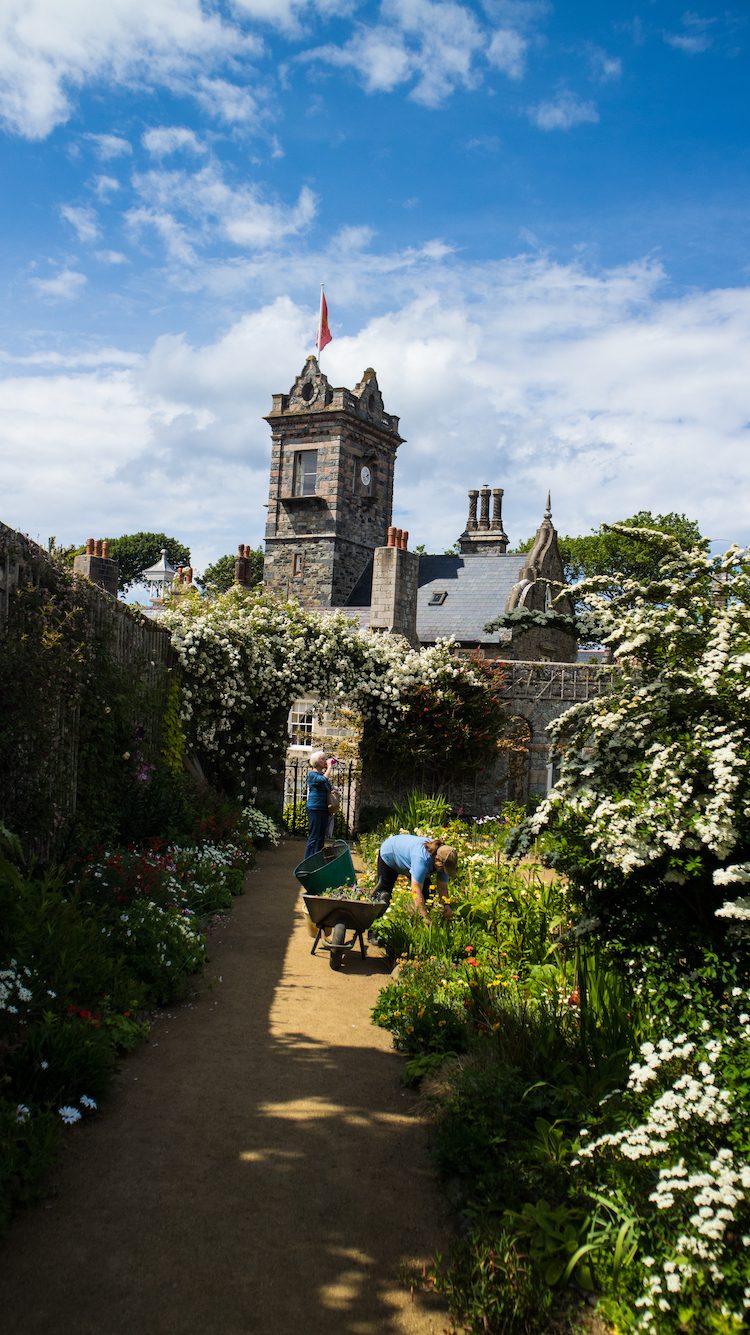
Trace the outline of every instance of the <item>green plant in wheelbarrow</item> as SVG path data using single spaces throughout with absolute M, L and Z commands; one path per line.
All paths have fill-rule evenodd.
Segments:
M 355 884 L 350 885 L 343 885 L 336 887 L 326 887 L 317 892 L 316 897 L 321 898 L 341 899 L 354 902 L 369 902 L 369 896 Z

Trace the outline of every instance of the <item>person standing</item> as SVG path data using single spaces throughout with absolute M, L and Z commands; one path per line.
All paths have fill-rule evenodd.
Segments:
M 426 903 L 431 875 L 435 872 L 437 883 L 437 891 L 443 901 L 445 917 L 453 916 L 447 901 L 446 892 L 449 878 L 455 875 L 457 864 L 457 851 L 439 838 L 427 839 L 423 837 L 406 833 L 391 836 L 384 841 L 379 850 L 377 861 L 378 880 L 371 898 L 390 904 L 396 880 L 400 874 L 409 875 L 416 908 L 425 921 L 431 925 Z
M 321 851 L 325 842 L 326 829 L 329 818 L 328 801 L 332 786 L 330 779 L 332 768 L 336 763 L 335 756 L 327 757 L 324 751 L 313 752 L 310 761 L 310 771 L 307 777 L 307 789 L 306 808 L 308 823 L 308 837 L 305 853 L 305 859 Z

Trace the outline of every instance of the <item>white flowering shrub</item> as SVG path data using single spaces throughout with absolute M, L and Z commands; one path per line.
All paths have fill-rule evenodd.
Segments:
M 382 730 L 393 734 L 409 709 L 408 696 L 421 686 L 440 690 L 459 680 L 478 685 L 479 679 L 471 666 L 454 658 L 448 641 L 420 651 L 411 650 L 402 639 L 366 633 L 344 611 L 322 614 L 236 587 L 214 601 L 187 600 L 165 617 L 182 670 L 183 690 L 182 722 L 188 744 L 227 788 L 243 793 L 251 786 L 250 772 L 256 767 L 274 768 L 285 748 L 288 712 L 295 699 L 316 693 L 323 707 L 345 709 Z
M 611 597 L 611 579 L 591 579 L 573 587 L 576 600 L 586 599 L 590 631 L 612 648 L 623 670 L 612 694 L 574 706 L 549 727 L 561 771 L 553 792 L 511 840 L 512 851 L 524 854 L 542 831 L 553 829 L 556 845 L 551 861 L 584 893 L 586 904 L 601 916 L 609 932 L 652 934 L 655 922 L 710 932 L 716 912 L 740 929 L 750 918 L 750 903 L 738 892 L 750 879 L 750 575 L 748 552 L 734 546 L 722 557 L 712 558 L 702 546 L 686 554 L 667 534 L 631 530 L 662 550 L 661 579 L 646 586 L 625 578 Z
M 281 831 L 274 821 L 251 804 L 242 811 L 240 821 L 242 828 L 257 846 L 277 846 L 281 837 Z
M 619 1299 L 607 1309 L 619 1329 L 660 1332 L 746 1329 L 750 1308 L 750 1147 L 747 1131 L 745 1102 L 750 1070 L 750 990 L 734 986 L 718 1006 L 693 1007 L 694 994 L 689 990 L 683 998 L 692 1008 L 692 1028 L 640 1044 L 639 1057 L 631 1064 L 625 1089 L 604 1100 L 606 1130 L 580 1136 L 583 1147 L 569 1167 L 583 1173 L 587 1195 L 597 1201 L 615 1197 L 628 1202 L 638 1240 L 636 1263 L 623 1273 Z

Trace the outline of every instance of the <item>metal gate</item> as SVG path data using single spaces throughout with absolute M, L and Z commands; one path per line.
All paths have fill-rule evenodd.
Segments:
M 342 794 L 341 810 L 335 814 L 334 837 L 350 838 L 356 833 L 361 783 L 361 765 L 356 760 L 339 762 L 332 773 L 332 781 Z M 307 835 L 306 797 L 307 793 L 306 779 L 311 767 L 306 759 L 286 762 L 284 774 L 283 821 L 285 829 L 292 834 Z

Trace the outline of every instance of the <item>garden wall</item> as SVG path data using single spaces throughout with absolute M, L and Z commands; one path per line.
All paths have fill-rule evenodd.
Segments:
M 154 767 L 159 757 L 171 683 L 168 674 L 173 660 L 170 632 L 116 600 L 99 587 L 55 564 L 46 551 L 28 538 L 0 522 L 0 666 L 3 682 L 3 728 L 0 743 L 0 816 L 39 856 L 50 857 L 69 833 L 83 803 L 103 810 Z

